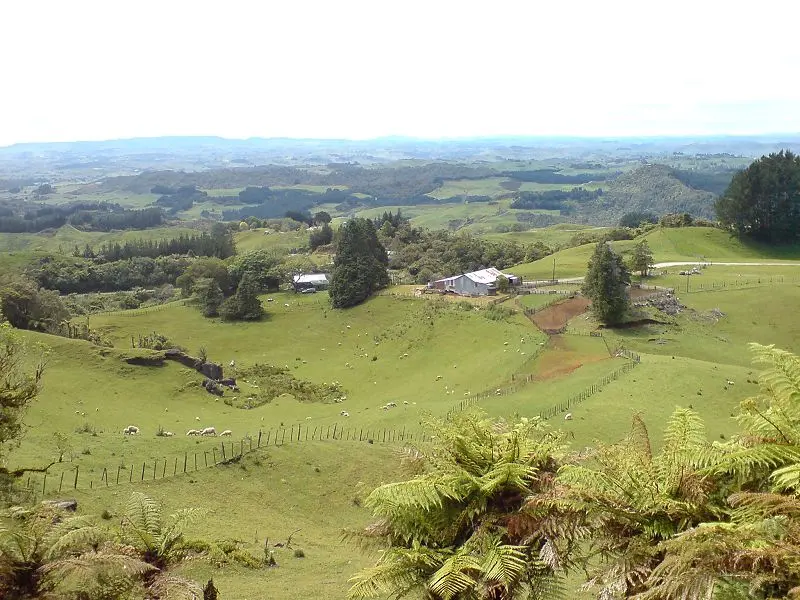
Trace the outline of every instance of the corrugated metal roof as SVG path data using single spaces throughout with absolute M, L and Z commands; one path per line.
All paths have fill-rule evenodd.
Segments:
M 490 268 L 463 274 L 464 276 L 477 283 L 488 284 L 495 283 L 499 276 L 514 277 L 513 275 L 504 274 L 496 268 L 490 267 Z M 438 280 L 436 282 L 450 283 L 463 276 L 461 275 L 458 275 Z
M 327 284 L 325 283 L 329 283 L 325 274 L 302 274 L 296 275 L 293 278 L 294 283 Z

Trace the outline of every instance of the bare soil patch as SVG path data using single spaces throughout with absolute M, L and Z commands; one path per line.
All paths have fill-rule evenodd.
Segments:
M 552 334 L 561 333 L 566 326 L 569 320 L 586 312 L 590 305 L 590 301 L 586 297 L 578 296 L 552 305 L 532 315 L 531 320 L 545 333 Z

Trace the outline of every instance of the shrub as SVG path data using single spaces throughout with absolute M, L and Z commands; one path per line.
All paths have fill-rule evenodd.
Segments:
M 297 558 L 304 558 L 305 556 L 303 549 L 299 548 L 298 548 L 294 550 L 294 557 Z

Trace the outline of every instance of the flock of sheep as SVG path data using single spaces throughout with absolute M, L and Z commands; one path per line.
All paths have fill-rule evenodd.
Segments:
M 207 427 L 202 429 L 189 429 L 186 433 L 187 436 L 216 436 L 217 434 L 215 427 Z M 140 428 L 133 425 L 129 425 L 123 429 L 122 433 L 125 435 L 136 435 L 140 433 Z M 163 431 L 160 435 L 163 437 L 173 437 L 174 433 L 170 431 Z M 232 431 L 227 429 L 218 435 L 228 437 L 232 435 Z

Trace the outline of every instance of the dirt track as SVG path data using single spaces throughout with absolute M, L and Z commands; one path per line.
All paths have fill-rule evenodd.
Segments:
M 587 298 L 578 295 L 577 297 L 560 302 L 535 313 L 530 319 L 544 332 L 551 334 L 560 332 L 561 329 L 566 326 L 569 320 L 583 313 L 588 309 L 590 302 Z

